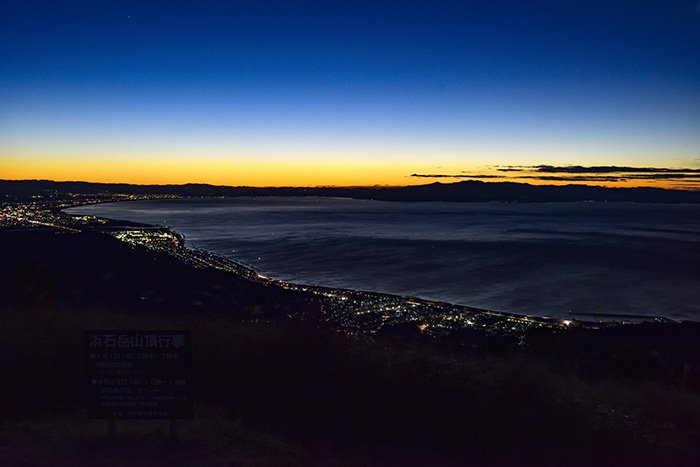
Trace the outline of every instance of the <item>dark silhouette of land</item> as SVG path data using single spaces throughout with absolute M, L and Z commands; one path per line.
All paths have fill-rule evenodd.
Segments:
M 0 195 L 26 197 L 38 195 L 113 193 L 194 196 L 300 196 L 343 197 L 389 201 L 427 201 L 480 202 L 491 201 L 514 202 L 567 202 L 578 201 L 700 203 L 700 191 L 653 188 L 613 188 L 585 185 L 532 185 L 524 183 L 467 181 L 444 184 L 438 182 L 426 185 L 395 187 L 276 187 L 266 188 L 218 186 L 204 184 L 160 185 L 107 184 L 83 182 L 57 182 L 45 180 L 28 180 L 20 181 L 0 180 Z
M 33 223 L 11 222 L 0 228 L 0 370 L 0 465 L 212 465 L 430 465 L 587 466 L 591 465 L 692 466 L 700 464 L 700 323 L 650 323 L 601 327 L 537 328 L 523 332 L 523 339 L 501 339 L 468 329 L 452 332 L 438 343 L 409 323 L 369 335 L 340 333 L 319 317 L 319 295 L 286 289 L 215 268 L 196 267 L 160 250 L 124 243 L 98 229 L 75 229 L 57 225 L 52 215 L 37 215 Z M 86 386 L 82 334 L 85 329 L 174 329 L 191 331 L 195 419 L 181 423 L 179 444 L 168 443 L 166 425 L 142 421 L 119 422 L 116 447 L 106 442 L 106 424 L 85 419 Z M 41 185 L 40 192 L 12 192 L 13 198 L 53 195 L 50 187 L 74 190 L 75 186 L 39 182 L 4 182 L 22 190 L 33 183 Z M 14 216 L 33 201 L 7 208 Z
M 2 419 L 0 461 L 5 465 L 73 465 L 88 461 L 113 466 L 125 460 L 163 466 L 176 459 L 195 465 L 240 463 L 244 464 L 349 465 L 606 465 L 693 466 L 700 460 L 700 356 L 695 348 L 700 334 L 699 324 L 650 324 L 530 335 L 528 349 L 480 345 L 483 336 L 455 336 L 454 343 L 433 344 L 408 331 L 375 335 L 371 341 L 338 334 L 314 321 L 315 305 L 311 297 L 244 280 L 232 274 L 189 266 L 161 253 L 127 245 L 98 232 L 66 233 L 50 229 L 0 231 L 0 282 L 3 286 L 0 367 L 0 412 Z M 168 447 L 162 427 L 150 422 L 121 422 L 121 445 L 112 449 L 102 440 L 107 427 L 85 420 L 82 330 L 91 328 L 142 329 L 192 329 L 196 420 L 182 423 L 180 445 Z

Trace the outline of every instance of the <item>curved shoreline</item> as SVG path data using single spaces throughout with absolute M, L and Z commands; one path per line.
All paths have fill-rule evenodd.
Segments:
M 233 269 L 209 264 L 210 267 L 228 270 L 248 280 L 273 284 L 289 289 L 308 291 L 323 294 L 333 294 L 344 293 L 352 295 L 359 294 L 383 297 L 392 300 L 403 300 L 422 304 L 427 306 L 444 307 L 463 310 L 474 313 L 485 313 L 507 317 L 562 323 L 560 322 L 593 323 L 592 321 L 578 320 L 576 316 L 587 316 L 584 314 L 570 313 L 571 318 L 559 318 L 537 315 L 532 315 L 493 310 L 443 301 L 423 298 L 410 295 L 395 294 L 384 292 L 292 282 L 282 279 L 273 279 L 263 274 L 253 266 L 234 258 L 187 244 L 186 236 L 167 226 L 137 223 L 132 221 L 99 217 L 114 223 L 127 223 L 136 227 L 137 224 L 145 228 L 166 230 L 180 239 L 182 248 L 197 254 L 220 259 L 217 262 L 233 265 Z M 588 318 L 609 318 L 604 320 L 595 320 L 603 323 L 635 322 L 647 320 L 652 321 L 675 321 L 671 319 L 656 315 L 643 315 L 610 314 L 603 316 L 588 316 Z M 60 210 L 69 216 L 79 216 L 63 210 L 98 204 L 127 201 L 140 201 L 120 199 L 118 200 L 102 200 L 94 202 L 76 204 Z M 163 196 L 163 198 L 150 198 L 148 200 L 171 199 Z M 210 198 L 197 196 L 196 199 Z M 189 199 L 188 196 L 176 199 Z M 218 196 L 212 198 L 222 198 Z
M 291 282 L 284 279 L 271 278 L 263 274 L 253 266 L 234 258 L 211 251 L 187 244 L 185 235 L 166 225 L 161 226 L 152 224 L 148 224 L 127 220 L 114 219 L 98 216 L 92 216 L 116 223 L 124 222 L 145 228 L 166 230 L 183 240 L 182 247 L 197 252 L 202 252 L 212 256 L 217 256 L 255 275 L 261 280 L 273 283 L 281 283 L 294 286 L 336 291 L 341 290 L 353 293 L 357 293 L 378 295 L 401 299 L 413 300 L 443 306 L 461 307 L 480 312 L 494 313 L 511 316 L 543 319 L 560 321 L 561 319 L 544 316 L 535 316 L 487 309 L 444 301 L 428 299 L 416 296 L 395 294 L 386 292 L 364 290 L 358 289 Z M 64 210 L 99 204 L 106 204 L 131 201 L 131 202 L 155 200 L 151 198 L 146 200 L 126 200 L 122 199 L 114 201 L 100 201 L 92 203 L 78 204 L 60 210 L 65 214 L 71 216 L 77 216 Z M 209 197 L 195 197 L 199 199 Z M 159 199 L 172 199 L 170 198 L 155 198 Z M 217 199 L 222 197 L 215 196 Z

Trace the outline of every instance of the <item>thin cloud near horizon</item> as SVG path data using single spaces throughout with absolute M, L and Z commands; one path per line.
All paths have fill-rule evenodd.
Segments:
M 617 182 L 640 181 L 682 181 L 696 189 L 695 184 L 700 184 L 700 169 L 692 168 L 612 166 L 585 166 L 575 165 L 563 166 L 541 165 L 532 165 L 530 166 L 493 166 L 496 171 L 503 173 L 502 175 L 458 173 L 454 174 L 424 174 L 414 173 L 410 177 L 429 178 L 482 179 L 502 179 L 568 182 Z
M 563 166 L 541 165 L 536 165 L 532 166 L 504 166 L 506 167 L 495 166 L 496 170 L 500 172 L 519 172 L 523 171 L 527 172 L 550 173 L 589 174 L 614 173 L 628 173 L 632 174 L 639 173 L 648 173 L 687 174 L 700 174 L 700 169 L 692 168 L 647 167 L 615 166 L 587 166 L 573 165 Z
M 416 178 L 466 178 L 489 179 L 506 178 L 505 176 L 501 175 L 472 174 L 424 174 L 414 173 L 409 176 Z

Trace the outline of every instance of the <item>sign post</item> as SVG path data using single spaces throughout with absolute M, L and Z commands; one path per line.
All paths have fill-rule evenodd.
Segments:
M 176 438 L 175 419 L 189 419 L 193 417 L 191 378 L 191 337 L 189 331 L 84 331 L 84 341 L 87 364 L 87 400 L 88 418 L 109 420 L 110 438 L 115 436 L 115 419 L 170 420 L 170 438 Z

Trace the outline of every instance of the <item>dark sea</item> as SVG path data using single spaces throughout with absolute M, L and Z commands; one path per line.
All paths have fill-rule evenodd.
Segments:
M 410 203 L 328 198 L 228 198 L 123 202 L 71 208 L 68 212 L 167 226 L 185 235 L 188 244 L 236 259 L 268 276 L 293 282 L 391 293 L 515 313 L 564 318 L 576 313 L 604 313 L 665 316 L 676 319 L 700 320 L 700 205 L 613 203 Z

